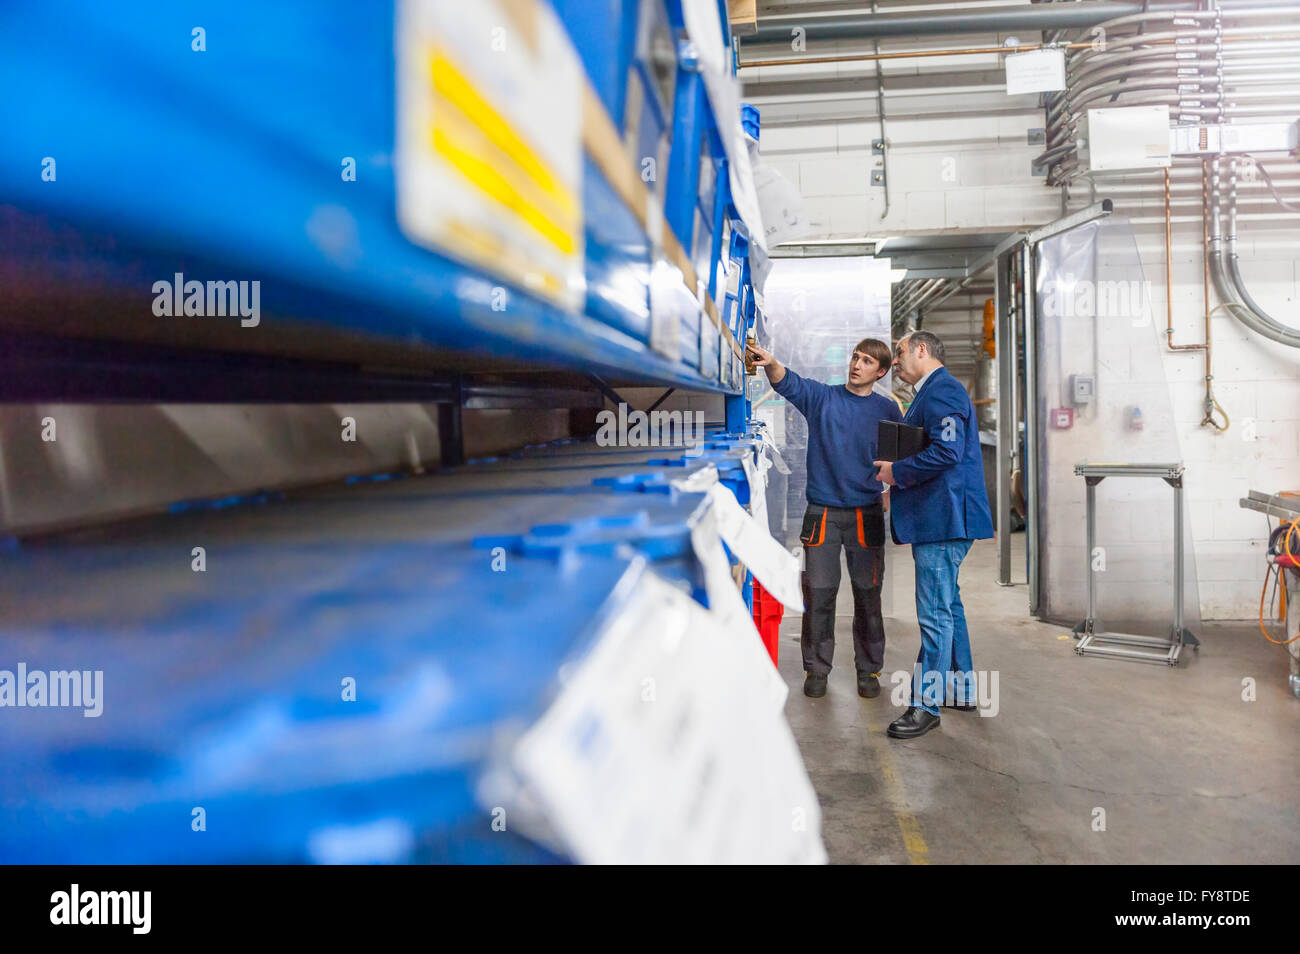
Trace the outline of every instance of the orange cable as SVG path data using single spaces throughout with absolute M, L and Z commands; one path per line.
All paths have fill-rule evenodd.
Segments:
M 1300 633 L 1288 640 L 1276 640 L 1269 636 L 1264 627 L 1263 616 L 1264 599 L 1267 589 L 1269 571 L 1267 568 L 1259 602 L 1259 624 L 1261 632 L 1268 641 L 1276 645 L 1287 645 L 1300 639 Z M 1284 552 L 1289 561 L 1294 561 L 1297 557 L 1291 553 L 1291 542 L 1292 536 L 1300 531 L 1300 519 L 1290 520 L 1288 529 L 1284 537 Z M 1277 571 L 1280 576 L 1284 571 L 1284 567 L 1278 566 Z

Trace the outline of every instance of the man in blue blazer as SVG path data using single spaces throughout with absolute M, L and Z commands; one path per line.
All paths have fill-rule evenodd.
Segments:
M 940 725 L 939 708 L 952 696 L 958 709 L 974 709 L 974 675 L 969 636 L 958 586 L 959 568 L 974 540 L 993 537 L 993 525 L 985 488 L 980 445 L 974 407 L 964 386 L 945 368 L 943 343 L 931 332 L 915 331 L 900 339 L 896 346 L 894 369 L 899 378 L 915 387 L 915 398 L 902 422 L 925 430 L 925 449 L 898 462 L 876 461 L 881 482 L 891 486 L 892 531 L 895 542 L 912 544 L 915 567 L 915 593 L 922 643 L 914 676 L 911 704 L 904 715 L 889 725 L 888 736 L 901 739 L 915 738 Z

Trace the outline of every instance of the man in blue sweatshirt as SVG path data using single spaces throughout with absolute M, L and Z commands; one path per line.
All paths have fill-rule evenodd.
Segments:
M 808 380 L 781 365 L 768 351 L 749 345 L 756 365 L 763 367 L 774 390 L 805 416 L 808 426 L 807 463 L 807 507 L 800 536 L 806 557 L 802 583 L 805 606 L 800 636 L 805 674 L 804 694 L 813 697 L 824 696 L 834 651 L 836 602 L 840 581 L 840 551 L 845 551 L 854 600 L 853 635 L 859 694 L 867 699 L 878 695 L 885 643 L 881 601 L 884 561 L 883 486 L 874 474 L 879 420 L 901 421 L 902 413 L 891 397 L 873 391 L 875 383 L 889 371 L 893 355 L 887 342 L 869 338 L 857 344 L 849 363 L 847 384 L 834 386 Z

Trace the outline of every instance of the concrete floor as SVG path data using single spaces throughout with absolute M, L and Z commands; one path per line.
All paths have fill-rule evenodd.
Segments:
M 1298 863 L 1300 855 L 1300 701 L 1289 695 L 1285 651 L 1266 642 L 1253 623 L 1202 625 L 1200 653 L 1187 651 L 1179 668 L 1075 655 L 1066 631 L 1028 617 L 1026 586 L 997 586 L 995 543 L 981 540 L 963 564 L 960 583 L 972 635 L 975 667 L 998 672 L 998 712 L 991 717 L 945 709 L 940 727 L 918 740 L 899 742 L 885 736 L 886 725 L 903 711 L 891 701 L 889 683 L 873 701 L 857 697 L 849 615 L 838 617 L 835 665 L 826 698 L 803 696 L 798 614 L 783 620 L 779 667 L 791 690 L 786 712 L 822 806 L 825 844 L 833 863 Z M 913 606 L 910 548 L 895 548 L 887 571 L 894 590 L 892 615 L 887 617 L 886 674 L 911 671 L 920 639 Z M 1244 677 L 1255 678 L 1256 701 L 1242 701 Z M 1023 568 L 1023 534 L 1016 534 L 1014 567 Z M 840 594 L 839 613 L 852 614 L 847 585 Z M 1105 831 L 1093 831 L 1096 809 L 1104 809 Z

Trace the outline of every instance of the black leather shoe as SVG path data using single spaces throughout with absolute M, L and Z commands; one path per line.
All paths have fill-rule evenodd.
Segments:
M 819 674 L 807 673 L 803 689 L 804 694 L 809 697 L 817 698 L 825 696 L 827 689 L 827 676 L 824 674 Z
M 973 704 L 964 704 L 946 703 L 941 706 L 941 708 L 948 708 L 966 712 L 975 711 L 978 707 Z
M 922 709 L 911 707 L 906 711 L 904 715 L 890 724 L 887 730 L 887 736 L 898 739 L 909 739 L 916 738 L 939 726 L 941 717 L 929 713 Z
M 879 695 L 880 691 L 880 685 L 878 679 L 875 675 L 865 674 L 858 674 L 858 694 L 864 698 L 873 698 Z

